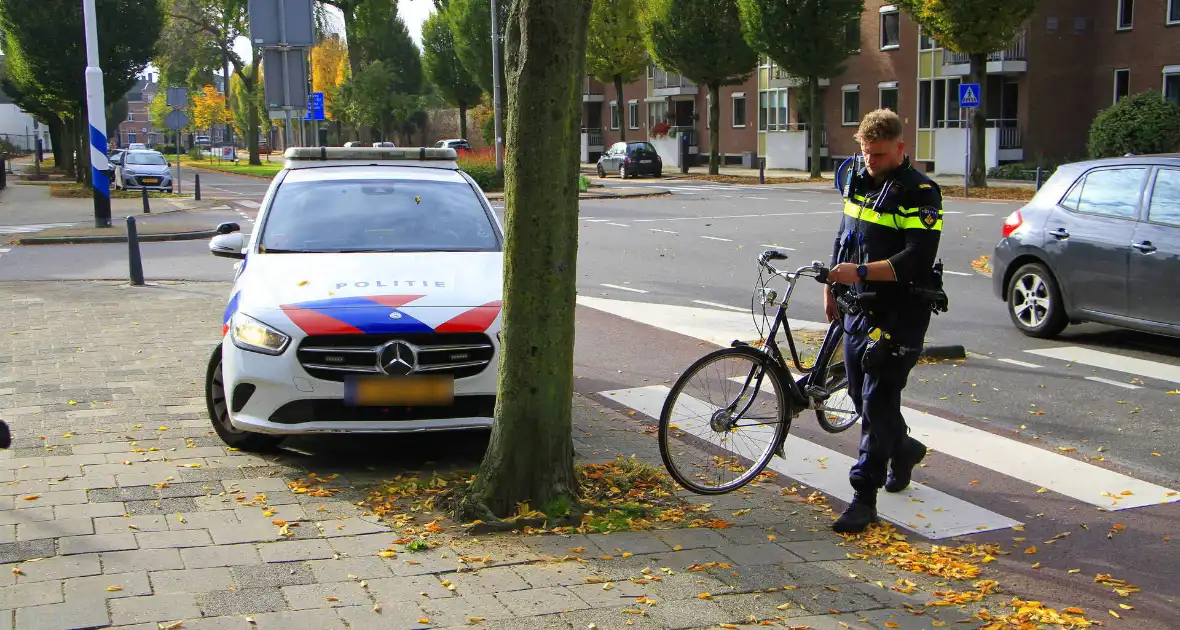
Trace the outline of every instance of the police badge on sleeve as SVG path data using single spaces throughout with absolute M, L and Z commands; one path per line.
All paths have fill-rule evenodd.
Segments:
M 920 207 L 918 215 L 924 226 L 932 229 L 937 222 L 939 213 L 938 209 L 933 207 Z

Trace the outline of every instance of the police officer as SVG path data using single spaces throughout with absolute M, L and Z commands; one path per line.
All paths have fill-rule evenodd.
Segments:
M 855 136 L 861 147 L 863 168 L 855 161 L 843 183 L 844 213 L 833 253 L 830 282 L 851 286 L 854 294 L 861 294 L 862 312 L 845 314 L 844 354 L 849 393 L 863 422 L 858 461 L 850 469 L 849 478 L 855 497 L 833 525 L 835 532 L 859 533 L 877 520 L 876 497 L 882 485 L 888 492 L 900 492 L 909 485 L 913 468 L 926 456 L 926 446 L 910 436 L 901 411 L 901 393 L 920 354 L 932 312 L 930 301 L 916 296 L 914 289 L 931 286 L 943 219 L 939 186 L 913 167 L 904 152 L 902 121 L 896 113 L 884 108 L 865 115 Z M 825 292 L 825 309 L 829 322 L 840 316 L 831 285 Z

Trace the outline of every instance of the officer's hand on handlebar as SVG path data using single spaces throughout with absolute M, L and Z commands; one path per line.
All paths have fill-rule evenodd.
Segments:
M 857 265 L 850 263 L 840 263 L 830 270 L 828 277 L 828 282 L 851 285 L 859 281 L 859 277 L 857 273 Z

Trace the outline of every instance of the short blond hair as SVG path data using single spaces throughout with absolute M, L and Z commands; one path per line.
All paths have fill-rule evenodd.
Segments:
M 854 138 L 860 142 L 892 141 L 901 139 L 903 132 L 903 123 L 897 113 L 889 109 L 877 109 L 865 115 Z

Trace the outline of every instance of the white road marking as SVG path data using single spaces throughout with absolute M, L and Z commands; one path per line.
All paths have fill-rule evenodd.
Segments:
M 240 205 L 245 206 L 249 208 L 260 208 L 260 204 L 256 202 L 249 200 L 234 202 Z
M 753 341 L 761 338 L 753 316 L 749 312 L 742 314 L 716 309 L 609 299 L 579 295 L 576 300 L 577 304 L 637 322 L 681 334 L 722 347 L 729 347 L 733 340 Z M 792 330 L 813 330 L 826 332 L 830 328 L 827 324 L 791 318 Z
M 749 314 L 751 312 L 749 308 L 740 308 L 718 303 L 700 300 L 692 300 L 692 303 L 733 311 L 745 313 Z
M 60 227 L 70 227 L 78 224 L 76 223 L 52 223 L 48 224 L 7 225 L 7 226 L 0 225 L 0 234 L 21 234 L 38 232 L 48 229 Z
M 1034 364 L 1016 360 L 1004 358 L 997 358 L 998 361 L 1018 366 L 1033 369 L 1037 369 L 1042 368 L 1042 366 Z
M 945 215 L 952 214 L 964 214 L 960 211 L 948 211 L 944 210 L 943 214 Z
M 934 450 L 1008 476 L 1108 510 L 1119 510 L 1180 501 L 1180 495 L 1167 496 L 1172 490 L 1018 441 L 903 406 L 903 411 L 912 436 Z M 1117 500 L 1102 493 L 1117 495 Z M 1125 491 L 1132 491 L 1130 495 L 1121 495 Z
M 880 516 L 898 525 L 932 539 L 940 539 L 1018 526 L 1020 522 L 928 487 L 916 481 L 902 494 L 879 493 L 877 509 Z M 789 434 L 785 446 L 787 459 L 773 458 L 768 468 L 844 501 L 851 501 L 852 491 L 846 475 L 854 462 L 851 457 Z M 658 420 L 670 389 L 664 385 L 602 392 L 598 394 Z M 694 401 L 682 394 L 678 401 L 693 406 L 707 406 L 703 401 Z
M 1046 349 L 1026 350 L 1027 353 L 1053 358 L 1073 363 L 1077 363 L 1175 383 L 1180 383 L 1180 367 L 1163 363 L 1130 357 L 1074 346 Z
M 747 199 L 756 200 L 768 200 L 768 198 L 762 197 L 757 197 L 749 196 L 751 197 L 746 197 Z
M 614 289 L 632 292 L 644 294 L 648 293 L 648 291 L 619 285 L 609 284 L 603 283 L 601 286 Z
M 972 276 L 976 274 L 961 272 L 946 270 L 944 270 L 944 273 L 953 275 L 962 276 Z
M 1141 389 L 1141 386 L 1134 385 L 1100 377 L 1088 376 L 1086 380 L 1102 383 L 1119 387 L 1132 390 Z
M 779 245 L 763 244 L 759 247 L 763 247 L 793 251 L 797 251 L 793 248 Z
M 678 234 L 678 232 L 672 231 L 653 228 L 649 228 L 650 231 L 661 233 L 674 234 Z
M 616 226 L 621 227 L 629 227 L 629 225 L 611 222 L 607 222 L 606 225 Z
M 711 240 L 727 242 L 732 242 L 732 239 L 723 238 L 719 237 L 707 236 L 703 236 L 700 238 Z
M 607 219 L 582 219 L 588 222 L 595 223 L 601 223 L 608 222 L 611 220 Z
M 975 214 L 967 215 L 966 219 L 967 218 L 978 217 L 994 217 L 994 214 L 988 213 L 979 213 Z

